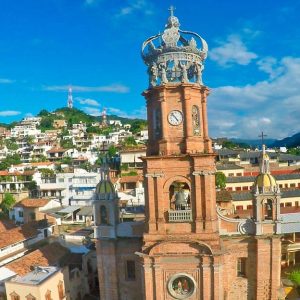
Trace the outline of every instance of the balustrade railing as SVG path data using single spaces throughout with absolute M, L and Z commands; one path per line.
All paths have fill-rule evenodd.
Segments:
M 192 220 L 192 211 L 190 210 L 169 210 L 168 213 L 168 221 L 171 222 L 191 222 Z

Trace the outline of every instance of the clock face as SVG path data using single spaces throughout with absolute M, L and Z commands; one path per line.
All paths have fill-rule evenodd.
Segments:
M 176 126 L 181 124 L 183 120 L 183 116 L 181 111 L 177 110 L 174 110 L 170 112 L 168 116 L 168 121 L 171 125 Z

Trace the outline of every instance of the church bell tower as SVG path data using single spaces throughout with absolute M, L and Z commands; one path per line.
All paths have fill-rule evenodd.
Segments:
M 208 50 L 207 42 L 197 33 L 181 30 L 178 18 L 174 16 L 174 9 L 170 8 L 171 13 L 167 21 L 164 32 L 151 37 L 142 44 L 142 57 L 148 68 L 149 80 L 149 88 L 142 94 L 146 97 L 149 137 L 147 155 L 144 159 L 144 169 L 146 201 L 146 226 L 144 234 L 144 245 L 140 257 L 144 272 L 144 299 L 222 299 L 222 294 L 220 269 L 222 264 L 222 258 L 216 210 L 215 171 L 215 157 L 208 134 L 207 109 L 207 98 L 210 90 L 203 84 L 202 75 Z

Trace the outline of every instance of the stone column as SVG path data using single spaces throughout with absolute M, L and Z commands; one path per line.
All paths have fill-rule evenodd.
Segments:
M 196 171 L 194 173 L 193 171 L 194 185 L 194 189 L 193 193 L 192 206 L 195 224 L 195 232 L 198 233 L 203 232 L 203 220 L 202 201 L 202 190 L 200 173 Z
M 154 201 L 155 197 L 154 180 L 150 173 L 145 175 L 146 178 L 147 194 L 145 194 L 145 198 L 149 197 L 148 198 L 148 202 L 146 198 L 145 201 L 148 209 L 148 231 L 151 232 L 155 231 L 157 230 L 156 225 L 156 215 L 155 208 L 156 202 Z
M 160 266 L 156 261 L 154 264 L 154 279 L 155 284 L 154 299 L 157 300 L 164 300 L 164 294 L 166 291 L 164 287 L 164 280 L 162 274 L 162 270 Z M 147 300 L 149 299 L 144 299 Z
M 142 281 L 143 295 L 143 299 L 148 300 L 154 300 L 154 280 L 155 280 L 154 276 L 154 272 L 153 268 L 152 263 L 151 261 L 147 259 L 148 260 L 144 260 L 142 268 L 143 268 L 143 272 L 141 273 L 145 276 L 142 276 Z
M 277 300 L 279 297 L 280 282 L 281 264 L 281 242 L 279 237 L 273 237 L 271 241 L 271 252 L 272 250 L 271 257 L 271 267 L 270 271 L 271 281 L 271 299 L 273 300 Z
M 210 257 L 206 256 L 203 257 L 202 270 L 202 276 L 203 298 L 201 299 L 206 300 L 211 300 L 211 291 L 212 287 L 211 276 L 211 268 Z

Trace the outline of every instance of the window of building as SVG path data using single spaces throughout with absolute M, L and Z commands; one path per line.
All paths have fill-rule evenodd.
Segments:
M 35 298 L 32 294 L 28 294 L 25 298 L 27 299 L 25 300 L 36 300 L 36 296 Z
M 35 220 L 36 218 L 36 214 L 33 212 L 31 212 L 30 215 L 31 220 Z
M 232 187 L 228 187 L 227 189 L 228 191 L 232 191 L 233 190 Z
M 58 181 L 59 183 L 63 183 L 64 182 L 64 178 L 59 178 Z
M 238 258 L 237 261 L 237 276 L 240 277 L 246 277 L 246 261 L 247 259 L 243 257 L 242 258 Z
M 295 201 L 295 206 L 298 207 L 299 207 L 299 201 Z
M 291 183 L 290 186 L 292 188 L 296 187 L 296 184 L 295 183 Z
M 236 210 L 243 210 L 243 206 L 242 205 L 238 205 L 237 207 L 236 205 Z
M 290 202 L 286 202 L 285 205 L 287 207 L 291 207 L 292 205 L 292 203 Z
M 280 203 L 280 207 L 284 207 L 284 203 Z
M 20 300 L 20 296 L 16 293 L 14 292 L 10 294 L 11 300 Z
M 236 187 L 236 191 L 241 191 L 243 189 L 240 187 Z
M 242 173 L 237 173 L 236 176 L 242 176 Z
M 252 209 L 252 205 L 247 205 L 247 209 L 249 210 Z
M 230 173 L 229 172 L 228 177 L 233 177 L 234 175 L 234 173 Z
M 135 261 L 133 260 L 127 260 L 126 263 L 126 280 L 135 280 L 136 276 L 135 267 Z
M 64 286 L 62 281 L 59 281 L 58 288 L 59 300 L 63 300 L 65 296 L 64 290 Z
M 19 212 L 18 214 L 21 219 L 23 216 L 23 211 L 19 211 Z
M 45 295 L 45 300 L 52 300 L 51 296 L 51 292 L 52 291 L 48 290 Z
M 249 187 L 245 186 L 241 189 L 244 190 L 248 190 L 248 188 Z
M 279 187 L 282 188 L 284 186 L 281 184 L 279 184 Z

